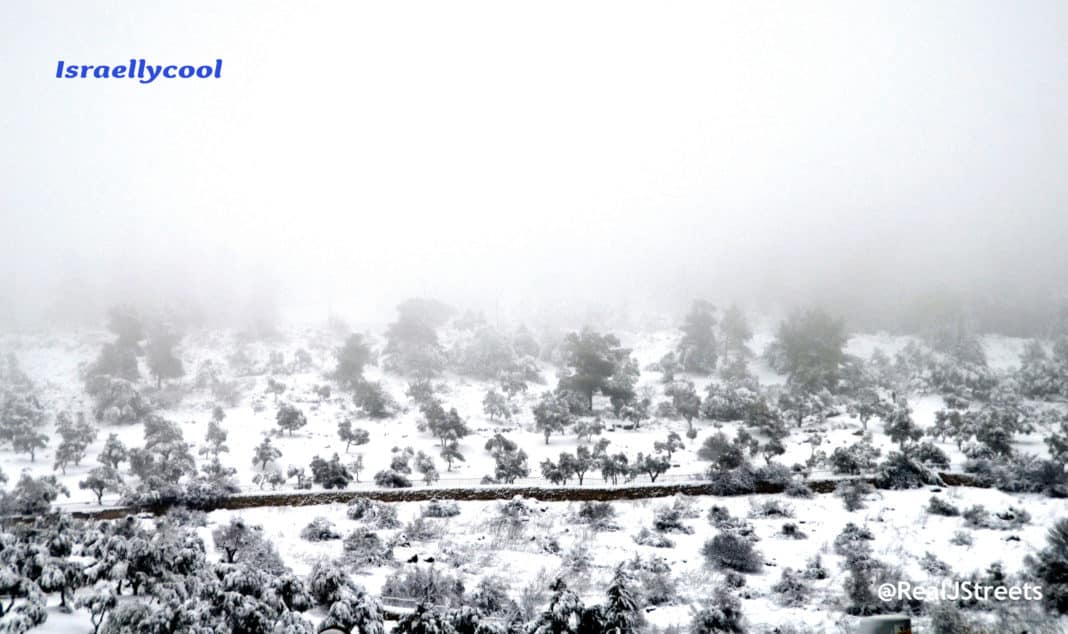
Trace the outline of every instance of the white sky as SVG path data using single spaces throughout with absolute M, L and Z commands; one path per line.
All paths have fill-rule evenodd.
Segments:
M 435 294 L 463 303 L 551 303 L 580 298 L 682 301 L 694 294 L 786 299 L 850 292 L 868 302 L 937 280 L 952 287 L 1064 285 L 1068 140 L 1068 6 L 1060 2 L 528 2 L 189 2 L 175 3 L 6 1 L 0 7 L 0 271 L 0 299 L 22 320 L 43 303 L 75 297 L 101 302 L 139 288 L 218 295 L 233 284 L 281 289 L 292 301 L 375 307 L 413 293 Z M 221 80 L 56 80 L 56 60 L 74 64 L 121 64 L 133 56 L 154 63 L 202 64 L 224 59 Z

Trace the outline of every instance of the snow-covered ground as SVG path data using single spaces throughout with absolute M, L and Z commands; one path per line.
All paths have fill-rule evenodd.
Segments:
M 282 352 L 287 363 L 300 348 L 311 353 L 314 367 L 301 373 L 236 377 L 246 388 L 241 404 L 227 408 L 223 427 L 230 433 L 222 463 L 237 469 L 241 486 L 253 488 L 253 449 L 276 425 L 277 402 L 294 403 L 306 413 L 308 426 L 272 440 L 282 453 L 277 467 L 307 467 L 313 456 L 340 454 L 347 461 L 363 454 L 362 481 L 389 465 L 391 448 L 410 446 L 436 457 L 443 483 L 473 486 L 493 469 L 493 458 L 482 446 L 496 431 L 503 431 L 528 453 L 532 475 L 538 475 L 537 463 L 577 447 L 574 435 L 552 436 L 548 444 L 534 428 L 531 407 L 541 392 L 555 386 L 556 368 L 541 362 L 544 385 L 536 385 L 515 400 L 519 411 L 510 423 L 491 422 L 482 410 L 482 400 L 491 383 L 448 374 L 438 380 L 446 407 L 455 407 L 474 432 L 458 443 L 465 459 L 448 471 L 438 458 L 439 441 L 416 428 L 420 412 L 404 394 L 408 382 L 372 366 L 365 375 L 380 382 L 404 410 L 391 420 L 360 419 L 348 394 L 335 389 L 331 397 L 321 400 L 314 389 L 328 383 L 337 340 L 313 329 L 291 329 L 270 342 L 240 343 L 229 333 L 212 332 L 187 336 L 180 350 L 188 374 L 180 383 L 191 387 L 199 363 L 210 358 L 225 369 L 228 358 L 239 348 L 262 365 L 271 351 Z M 1032 515 L 1030 523 L 1016 531 L 973 530 L 973 546 L 955 546 L 949 538 L 963 526 L 960 518 L 927 515 L 928 489 L 873 494 L 866 509 L 848 514 L 837 497 L 824 494 L 807 501 L 782 498 L 794 508 L 794 520 L 752 519 L 766 565 L 763 573 L 748 576 L 743 605 L 754 632 L 787 621 L 835 632 L 844 618 L 841 608 L 844 574 L 830 544 L 848 521 L 873 530 L 875 557 L 902 567 L 911 580 L 930 578 L 916 562 L 930 552 L 961 573 L 979 571 L 999 560 L 1010 574 L 1021 569 L 1024 556 L 1043 545 L 1047 528 L 1065 511 L 1064 502 L 1031 495 L 1013 496 L 990 490 L 955 488 L 940 494 L 963 509 L 978 503 L 993 511 L 1022 506 Z M 395 550 L 400 563 L 415 554 L 436 559 L 436 566 L 462 578 L 469 588 L 484 576 L 499 576 L 514 596 L 524 584 L 556 572 L 575 545 L 586 544 L 594 562 L 587 575 L 574 577 L 588 603 L 599 602 L 614 565 L 637 554 L 666 557 L 678 586 L 678 600 L 648 613 L 649 622 L 661 627 L 689 624 L 693 610 L 723 579 L 703 563 L 700 546 L 716 532 L 705 517 L 711 504 L 726 506 L 734 516 L 747 517 L 751 498 L 694 499 L 700 517 L 686 521 L 694 533 L 670 535 L 677 545 L 666 550 L 636 545 L 631 537 L 643 527 L 650 527 L 654 510 L 671 499 L 613 502 L 621 530 L 596 533 L 572 521 L 576 503 L 537 503 L 545 512 L 526 529 L 532 539 L 506 543 L 486 537 L 486 520 L 496 513 L 497 502 L 462 502 L 460 516 L 446 520 L 443 538 Z M 20 365 L 38 387 L 49 411 L 90 411 L 80 373 L 110 337 L 100 331 L 40 335 L 1 335 L 0 350 L 14 352 Z M 358 524 L 346 518 L 343 505 L 253 509 L 239 512 L 246 520 L 262 526 L 289 566 L 303 575 L 318 558 L 340 556 L 340 541 L 310 543 L 299 539 L 299 531 L 313 516 L 325 516 L 345 532 Z M 819 553 L 831 577 L 813 583 L 814 597 L 804 609 L 779 607 L 770 591 L 784 567 L 799 568 Z M 821 428 L 792 434 L 780 461 L 787 465 L 807 460 L 813 447 L 801 441 L 814 431 L 822 434 L 824 452 L 856 442 L 860 422 L 844 414 L 829 419 Z M 141 425 L 103 426 L 86 459 L 58 477 L 72 492 L 66 507 L 93 507 L 94 495 L 78 488 L 109 433 L 116 433 L 128 447 L 143 443 Z M 684 436 L 685 421 L 651 419 L 635 430 L 605 430 L 611 452 L 647 453 L 672 430 Z M 160 413 L 181 424 L 186 440 L 201 448 L 214 403 L 207 389 L 191 389 L 178 406 Z M 733 437 L 737 424 L 694 420 L 698 438 L 673 456 L 671 474 L 699 474 L 708 466 L 695 455 L 704 438 L 721 430 Z M 661 358 L 677 341 L 677 330 L 619 334 L 643 368 Z M 33 460 L 8 448 L 0 450 L 0 463 L 9 480 L 23 470 L 40 475 L 51 474 L 55 440 Z M 983 340 L 990 365 L 998 371 L 1016 366 L 1023 340 L 989 336 Z M 867 358 L 877 348 L 891 355 L 907 343 L 907 338 L 875 333 L 851 337 L 846 352 Z M 912 394 L 909 398 L 917 424 L 927 428 L 944 404 L 938 396 Z M 346 451 L 337 434 L 337 423 L 345 418 L 370 432 L 371 443 Z M 51 614 L 46 631 L 90 631 L 81 615 Z M 357 581 L 376 594 L 392 568 L 382 567 L 357 572 Z M 654 405 L 665 397 L 658 373 L 643 371 L 638 392 L 652 395 Z M 757 356 L 750 367 L 764 385 L 784 381 Z M 800 541 L 779 537 L 783 521 L 794 521 L 809 538 Z M 233 512 L 215 511 L 202 533 L 210 550 L 212 526 L 228 522 Z M 1045 453 L 1040 431 L 1018 440 L 1023 451 Z M 893 447 L 876 419 L 870 423 L 876 445 L 885 451 Z M 397 504 L 400 517 L 405 523 L 419 515 L 419 503 Z M 269 377 L 283 382 L 287 390 L 278 398 L 266 392 Z M 952 442 L 939 444 L 957 466 L 964 458 Z M 544 551 L 541 536 L 558 538 L 561 555 Z M 762 331 L 750 345 L 758 353 L 771 334 Z M 710 378 L 692 377 L 701 395 Z

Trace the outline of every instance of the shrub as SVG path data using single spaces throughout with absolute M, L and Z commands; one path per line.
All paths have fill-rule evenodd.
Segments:
M 664 506 L 657 509 L 654 514 L 653 528 L 659 532 L 666 533 L 674 532 L 685 534 L 691 534 L 695 531 L 682 523 L 682 514 L 678 509 L 673 506 Z
M 927 512 L 931 514 L 954 517 L 960 515 L 959 508 L 937 496 L 931 496 L 927 508 Z
M 846 525 L 841 533 L 834 539 L 834 549 L 836 553 L 843 556 L 847 556 L 856 551 L 861 543 L 874 540 L 874 536 L 870 530 L 866 528 L 857 526 L 851 522 Z
M 642 528 L 637 535 L 633 538 L 635 542 L 640 545 L 658 548 L 673 548 L 675 544 L 673 540 L 657 532 L 652 531 L 647 528 Z
M 710 488 L 713 495 L 727 496 L 757 493 L 757 482 L 753 471 L 748 465 L 726 471 L 720 470 L 713 466 L 708 469 L 706 476 L 710 482 Z
M 696 634 L 744 634 L 746 630 L 743 624 L 743 616 L 740 601 L 722 589 L 716 589 L 710 599 L 705 602 L 702 608 L 695 613 L 691 625 L 691 633 Z
M 419 600 L 439 606 L 457 606 L 463 603 L 464 586 L 458 579 L 431 566 L 408 566 L 387 578 L 382 588 L 381 595 Z
M 780 580 L 771 587 L 772 591 L 778 595 L 780 603 L 787 607 L 800 607 L 805 605 L 810 593 L 809 589 L 802 574 L 796 572 L 790 568 L 783 568 L 781 575 Z
M 804 578 L 812 580 L 822 580 L 827 578 L 829 574 L 825 567 L 823 566 L 821 558 L 819 554 L 818 554 L 807 562 L 805 568 L 801 573 Z
M 677 592 L 676 585 L 670 575 L 670 566 L 663 557 L 651 557 L 643 560 L 638 554 L 633 559 L 625 561 L 623 564 L 636 580 L 640 591 L 641 600 L 637 603 L 656 606 L 671 603 L 677 598 Z
M 619 526 L 613 521 L 615 517 L 615 508 L 608 502 L 594 502 L 588 501 L 582 503 L 577 514 L 578 521 L 589 524 L 595 530 L 618 530 Z
M 302 530 L 300 535 L 302 539 L 315 542 L 340 539 L 341 535 L 335 529 L 333 523 L 323 517 L 316 517 L 307 525 Z
M 385 488 L 408 488 L 412 486 L 410 479 L 405 475 L 391 469 L 388 469 L 377 472 L 374 476 L 374 481 L 377 486 Z
M 951 544 L 963 546 L 969 546 L 973 545 L 973 539 L 969 531 L 960 530 L 955 532 L 950 539 Z
M 405 527 L 403 532 L 404 536 L 412 540 L 419 541 L 431 541 L 437 539 L 442 536 L 445 530 L 444 525 L 422 517 L 418 517 Z
M 732 570 L 745 573 L 759 572 L 763 566 L 762 557 L 749 540 L 733 532 L 722 532 L 706 542 L 702 548 L 702 554 L 709 565 L 718 568 Z
M 974 528 L 980 528 L 1000 530 L 1013 530 L 1030 522 L 1030 515 L 1026 510 L 1013 507 L 1009 507 L 1006 511 L 992 515 L 981 505 L 975 505 L 964 511 L 962 515 L 966 524 Z
M 773 498 L 757 502 L 751 503 L 751 508 L 749 514 L 750 518 L 793 518 L 793 510 L 790 505 Z
M 787 522 L 783 524 L 781 531 L 782 536 L 792 539 L 807 539 L 807 535 L 802 531 L 798 527 L 794 522 Z
M 366 498 L 354 498 L 346 510 L 346 514 L 349 519 L 367 522 L 377 528 L 384 529 L 396 528 L 401 526 L 397 513 L 396 508 L 386 503 Z
M 837 485 L 835 493 L 842 498 L 845 509 L 850 512 L 865 508 L 864 497 L 870 494 L 874 491 L 873 487 L 866 481 L 862 480 L 844 480 Z
M 431 499 L 428 503 L 422 510 L 422 517 L 447 518 L 454 517 L 460 514 L 460 509 L 455 501 Z
M 799 480 L 791 480 L 784 492 L 787 496 L 805 499 L 810 499 L 816 494 L 803 482 Z
M 952 571 L 950 566 L 946 563 L 937 558 L 932 552 L 926 552 L 919 562 L 920 567 L 926 572 L 932 575 L 941 576 L 949 575 Z
M 393 560 L 392 548 L 387 544 L 383 543 L 376 533 L 366 529 L 358 528 L 344 538 L 343 545 L 346 562 L 359 566 L 378 566 L 387 564 Z
M 884 462 L 880 464 L 876 480 L 880 488 L 895 490 L 917 488 L 927 485 L 942 485 L 941 479 L 932 471 L 917 461 L 901 452 L 891 452 Z

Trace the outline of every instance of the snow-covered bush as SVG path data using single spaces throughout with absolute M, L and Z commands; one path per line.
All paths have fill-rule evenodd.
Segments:
M 307 589 L 316 604 L 322 606 L 328 606 L 341 599 L 344 594 L 354 591 L 356 587 L 347 574 L 338 564 L 330 560 L 322 559 L 315 563 L 307 578 Z
M 377 534 L 364 528 L 358 528 L 345 537 L 342 544 L 346 563 L 360 567 L 371 567 L 385 565 L 393 561 L 393 554 L 392 547 L 381 540 Z
M 341 538 L 341 534 L 337 532 L 332 522 L 324 517 L 316 517 L 307 525 L 302 530 L 300 534 L 302 539 L 313 542 L 335 540 Z
M 784 491 L 787 496 L 804 499 L 811 499 L 815 494 L 802 480 L 796 479 L 792 479 Z
M 728 592 L 722 589 L 716 589 L 708 600 L 704 601 L 701 608 L 694 614 L 690 630 L 692 634 L 744 634 L 746 630 L 740 601 Z
M 959 508 L 937 496 L 931 496 L 926 511 L 932 514 L 946 516 L 959 516 L 960 512 Z
M 962 513 L 962 517 L 967 525 L 974 528 L 980 528 L 1000 530 L 1014 530 L 1030 522 L 1030 514 L 1023 508 L 1010 507 L 1002 512 L 992 514 L 981 505 L 976 505 L 967 509 Z
M 685 525 L 682 521 L 684 513 L 673 505 L 671 506 L 661 506 L 654 511 L 653 528 L 657 531 L 663 533 L 670 533 L 693 534 L 694 529 Z
M 397 510 L 395 506 L 383 502 L 362 497 L 357 497 L 352 500 L 346 510 L 346 516 L 350 519 L 364 521 L 377 528 L 382 529 L 398 528 L 402 525 L 397 516 Z
M 431 566 L 408 566 L 394 573 L 387 578 L 380 593 L 385 596 L 414 599 L 431 603 L 440 606 L 457 606 L 463 604 L 464 585 L 459 579 L 430 565 Z
M 414 541 L 432 541 L 441 537 L 445 532 L 445 524 L 423 517 L 418 517 L 404 527 L 402 534 L 406 537 Z
M 851 512 L 865 508 L 865 497 L 875 491 L 871 484 L 864 480 L 855 479 L 853 480 L 844 480 L 838 483 L 836 487 L 835 494 L 841 498 L 845 509 Z
M 432 499 L 422 509 L 420 514 L 424 517 L 441 518 L 448 518 L 457 516 L 461 513 L 456 501 Z
M 884 489 L 908 489 L 917 488 L 927 485 L 942 485 L 941 480 L 938 475 L 910 456 L 902 452 L 890 452 L 887 457 L 879 466 L 876 478 L 877 485 Z
M 616 514 L 613 506 L 608 502 L 594 502 L 588 501 L 581 504 L 577 513 L 577 521 L 588 524 L 593 530 L 602 531 L 618 530 L 620 527 L 614 520 Z
M 376 472 L 373 479 L 377 486 L 385 488 L 407 488 L 412 487 L 412 482 L 407 476 L 392 469 L 387 469 Z
M 763 569 L 763 559 L 750 540 L 734 532 L 726 531 L 718 534 L 711 540 L 705 542 L 701 551 L 706 563 L 715 568 L 725 569 L 743 573 L 754 573 Z
M 810 590 L 803 575 L 788 567 L 782 570 L 780 580 L 771 587 L 772 591 L 776 594 L 779 601 L 784 607 L 804 607 L 810 595 Z
M 660 548 L 670 548 L 675 546 L 674 541 L 662 534 L 643 527 L 633 538 L 638 545 Z
M 774 498 L 762 500 L 760 501 L 752 500 L 749 513 L 749 518 L 792 518 L 794 514 L 793 508 L 788 504 L 779 500 Z

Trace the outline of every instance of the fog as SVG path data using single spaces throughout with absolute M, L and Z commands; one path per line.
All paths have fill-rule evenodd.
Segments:
M 1032 313 L 1064 296 L 1067 265 L 1068 15 L 1062 3 L 894 2 L 877 3 L 347 3 L 190 2 L 161 7 L 143 3 L 4 3 L 0 10 L 0 130 L 0 323 L 21 329 L 56 322 L 100 323 L 106 306 L 123 300 L 226 318 L 272 306 L 285 313 L 323 315 L 330 309 L 355 321 L 387 318 L 400 298 L 424 294 L 507 318 L 586 310 L 676 312 L 696 295 L 770 311 L 815 303 L 872 325 L 919 296 L 978 298 Z M 131 57 L 161 64 L 224 63 L 221 79 L 139 82 L 115 79 L 56 79 L 55 64 L 125 64 Z

